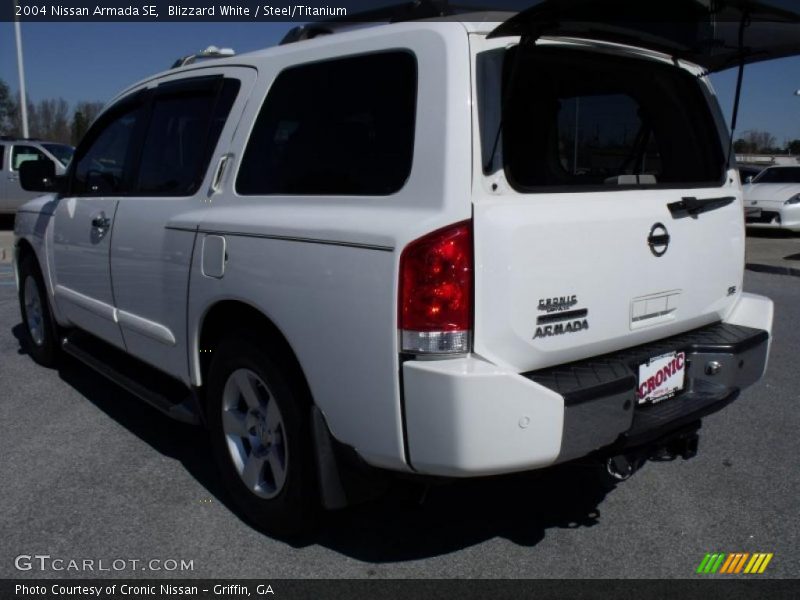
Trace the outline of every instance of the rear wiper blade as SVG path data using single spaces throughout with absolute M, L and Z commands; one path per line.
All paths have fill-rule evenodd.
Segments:
M 736 200 L 736 196 L 727 196 L 717 198 L 699 199 L 695 197 L 683 197 L 681 201 L 670 203 L 667 206 L 674 218 L 689 216 L 695 217 L 701 213 L 721 208 L 730 204 Z

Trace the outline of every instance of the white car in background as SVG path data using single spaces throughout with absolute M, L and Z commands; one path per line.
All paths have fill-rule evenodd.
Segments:
M 765 169 L 750 183 L 744 186 L 745 219 L 747 227 L 775 228 L 796 231 L 800 231 L 800 166 L 777 166 Z

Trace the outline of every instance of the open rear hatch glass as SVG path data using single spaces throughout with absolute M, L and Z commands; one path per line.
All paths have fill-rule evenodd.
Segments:
M 602 0 L 545 0 L 505 21 L 491 33 L 489 37 L 514 36 L 537 39 L 544 36 L 571 37 L 630 45 L 659 52 L 700 65 L 711 73 L 735 66 L 800 54 L 800 17 L 796 10 L 796 3 L 789 0 L 762 2 L 751 0 Z

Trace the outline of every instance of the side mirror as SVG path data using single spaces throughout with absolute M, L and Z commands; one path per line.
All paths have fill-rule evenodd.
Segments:
M 54 163 L 50 160 L 29 160 L 20 164 L 19 169 L 19 177 L 22 188 L 27 191 L 38 192 L 48 192 L 56 190 L 56 176 Z

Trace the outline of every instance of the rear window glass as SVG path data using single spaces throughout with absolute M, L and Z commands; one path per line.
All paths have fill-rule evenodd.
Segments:
M 416 61 L 413 55 L 404 51 L 392 51 L 320 62 L 286 69 L 276 78 L 258 117 L 245 152 L 236 184 L 237 192 L 244 195 L 389 195 L 400 190 L 409 176 L 412 166 L 417 89 Z
M 505 104 L 503 124 L 503 155 L 508 179 L 518 190 L 604 186 L 636 185 L 641 186 L 677 186 L 720 185 L 724 175 L 724 157 L 716 124 L 705 97 L 693 77 L 673 67 L 647 61 L 620 58 L 583 52 L 537 48 L 524 50 L 520 58 L 516 48 L 508 52 L 504 65 L 503 86 L 510 94 Z
M 800 183 L 800 167 L 783 167 L 779 168 L 775 168 L 767 169 L 760 173 L 753 181 L 753 183 Z

